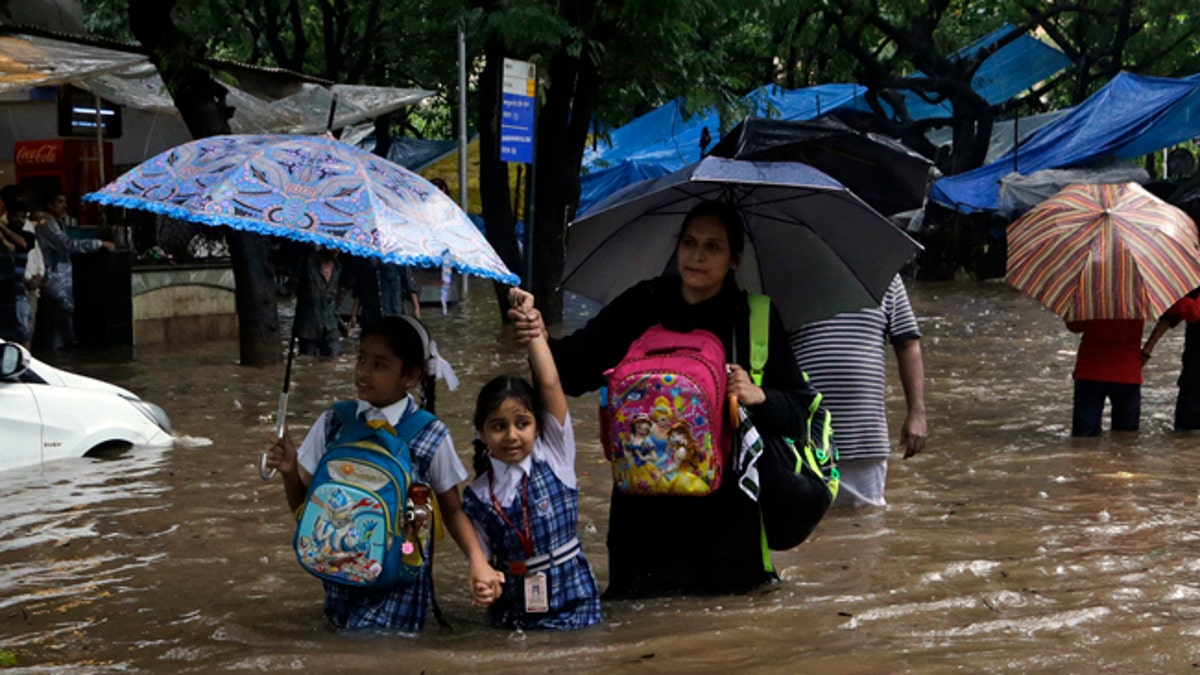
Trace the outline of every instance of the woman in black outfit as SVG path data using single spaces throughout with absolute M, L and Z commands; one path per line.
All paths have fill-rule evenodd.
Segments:
M 672 331 L 707 330 L 722 340 L 729 364 L 728 389 L 747 408 L 756 427 L 762 432 L 802 437 L 808 406 L 815 394 L 792 359 L 779 314 L 772 306 L 769 336 L 770 354 L 760 389 L 749 378 L 749 309 L 746 295 L 733 280 L 744 245 L 744 225 L 736 208 L 721 202 L 701 202 L 686 215 L 677 242 L 678 275 L 663 276 L 636 284 L 605 307 L 582 329 L 551 344 L 565 392 L 574 396 L 605 386 L 604 372 L 618 363 L 631 345 L 646 329 L 659 324 Z M 758 506 L 738 488 L 732 451 L 719 489 L 708 496 L 636 496 L 613 490 L 608 534 L 609 582 L 605 597 L 641 597 L 681 593 L 740 593 L 775 578 L 762 533 Z M 539 313 L 512 312 L 518 342 L 545 329 Z

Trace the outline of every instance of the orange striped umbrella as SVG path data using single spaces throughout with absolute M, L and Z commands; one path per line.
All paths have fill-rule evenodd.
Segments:
M 1100 319 L 1156 319 L 1171 305 L 1200 284 L 1200 244 L 1194 222 L 1179 209 L 1155 197 L 1137 184 L 1080 184 L 1069 186 L 1032 209 L 1008 227 L 1007 282 L 1028 294 L 1068 321 Z

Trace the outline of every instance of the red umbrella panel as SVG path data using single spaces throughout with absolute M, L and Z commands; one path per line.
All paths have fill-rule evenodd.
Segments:
M 1006 281 L 1069 321 L 1103 319 L 1156 319 L 1171 305 L 1200 284 L 1200 244 L 1194 222 L 1181 210 L 1155 197 L 1136 183 L 1116 184 L 1081 184 L 1069 186 L 1035 207 L 1009 226 Z

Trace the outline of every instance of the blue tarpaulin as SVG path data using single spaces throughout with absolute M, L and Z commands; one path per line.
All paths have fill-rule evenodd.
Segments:
M 1015 159 L 1012 153 L 975 170 L 943 179 L 934 184 L 929 198 L 964 212 L 998 210 L 1000 179 L 1014 171 L 1024 175 L 1045 169 L 1079 167 L 1111 159 L 1130 159 L 1164 148 L 1200 135 L 1200 74 L 1182 79 L 1157 78 L 1121 73 L 1091 97 L 1058 120 L 1039 129 L 1019 150 Z
M 665 175 L 701 159 L 700 139 L 704 128 L 708 128 L 711 138 L 707 148 L 711 149 L 720 139 L 720 119 L 715 109 L 703 110 L 685 118 L 683 99 L 676 99 L 611 132 L 607 141 L 598 150 L 585 153 L 578 214 L 582 215 L 599 200 L 619 188 L 642 179 Z M 760 87 L 743 98 L 753 114 L 786 120 L 812 119 L 833 109 L 847 105 L 866 92 L 864 87 L 848 84 L 832 84 L 787 91 L 774 85 Z
M 456 151 L 458 146 L 458 140 L 425 140 L 404 136 L 393 138 L 388 155 L 389 160 L 414 172 L 420 171 L 443 157 Z
M 1057 49 L 1027 34 L 1023 34 L 991 54 L 976 71 L 971 83 L 972 89 L 992 105 L 998 105 L 1070 66 L 1071 59 Z M 926 102 L 912 92 L 902 92 L 909 114 L 915 120 L 951 116 L 953 111 L 950 101 L 943 101 L 935 105 Z M 1003 39 L 1017 28 L 1007 25 L 960 50 L 957 54 L 960 58 L 973 55 Z M 861 99 L 850 106 L 855 109 L 870 112 L 870 107 Z M 924 77 L 919 72 L 915 77 Z
M 707 147 L 712 148 L 720 139 L 720 119 L 715 109 L 705 109 L 685 118 L 683 99 L 676 99 L 611 132 L 606 142 L 585 154 L 578 214 L 583 215 L 599 200 L 627 183 L 622 181 L 664 175 L 699 160 L 701 156 L 700 140 L 703 128 L 707 127 L 712 139 Z M 1023 35 L 990 55 L 976 72 L 971 86 L 992 104 L 999 104 L 1070 65 L 1070 60 L 1058 50 L 1028 35 Z M 774 85 L 763 86 L 744 97 L 749 114 L 783 120 L 810 120 L 838 109 L 870 111 L 865 99 L 866 88 L 856 84 L 827 84 L 795 90 L 786 90 Z M 905 93 L 909 113 L 915 119 L 951 116 L 949 101 L 933 106 L 911 93 Z M 959 55 L 974 54 L 1008 35 L 1015 28 L 1005 26 L 959 51 Z
M 387 158 L 390 161 L 411 171 L 419 172 L 431 164 L 456 151 L 458 146 L 458 140 L 431 140 L 419 139 L 407 136 L 397 136 L 392 139 Z M 375 138 L 372 133 L 356 145 L 367 152 L 374 152 L 375 146 Z

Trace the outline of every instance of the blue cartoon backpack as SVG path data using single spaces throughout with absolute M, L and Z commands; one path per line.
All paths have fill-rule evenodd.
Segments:
M 408 443 L 417 433 L 436 418 L 422 409 L 406 415 L 394 429 L 384 421 L 364 421 L 358 417 L 356 401 L 343 401 L 332 406 L 340 429 L 315 469 L 305 502 L 297 512 L 298 524 L 293 543 L 301 567 L 321 579 L 359 588 L 381 589 L 415 580 L 425 562 L 426 542 L 429 536 L 432 509 L 429 486 L 412 483 L 413 463 Z

